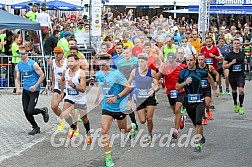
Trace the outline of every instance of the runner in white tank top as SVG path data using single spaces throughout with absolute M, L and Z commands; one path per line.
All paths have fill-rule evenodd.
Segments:
M 53 59 L 52 63 L 52 67 L 54 79 L 54 81 L 53 86 L 54 84 L 53 91 L 60 94 L 61 94 L 60 91 L 61 90 L 60 85 L 60 81 L 62 76 L 63 70 L 64 72 L 67 68 L 67 59 L 63 58 L 62 61 L 59 62 L 64 64 L 63 65 L 59 67 L 56 63 L 56 59 Z
M 74 109 L 79 109 L 80 116 L 82 119 L 87 135 L 87 144 L 91 144 L 92 141 L 90 131 L 90 125 L 89 121 L 87 117 L 87 107 L 86 102 L 87 104 L 86 91 L 86 76 L 84 71 L 80 69 L 78 56 L 75 54 L 70 54 L 68 57 L 68 68 L 70 68 L 63 72 L 62 76 L 61 85 L 61 94 L 62 98 L 64 95 L 63 91 L 65 86 L 66 90 L 66 95 L 64 101 L 63 111 L 61 115 L 61 119 L 68 119 L 71 113 L 71 115 L 73 119 L 73 123 L 71 126 L 70 132 L 68 137 L 71 139 L 74 135 L 78 135 L 77 120 L 78 116 Z
M 62 48 L 58 46 L 54 48 L 54 51 L 55 59 L 54 59 L 50 62 L 50 66 L 52 70 L 52 84 L 50 88 L 51 88 L 52 94 L 51 104 L 51 108 L 57 116 L 61 116 L 60 115 L 62 112 L 60 108 L 59 109 L 59 105 L 63 98 L 61 96 L 60 82 L 63 71 L 65 71 L 67 68 L 67 59 L 64 58 L 64 53 Z M 58 129 L 58 130 L 62 130 L 60 126 L 59 124 Z M 70 126 L 72 123 L 70 120 L 69 122 Z

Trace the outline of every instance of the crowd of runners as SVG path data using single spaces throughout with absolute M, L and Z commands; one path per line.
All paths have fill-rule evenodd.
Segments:
M 146 142 L 151 144 L 154 125 L 153 116 L 158 108 L 158 92 L 166 92 L 169 103 L 174 114 L 174 130 L 172 136 L 175 141 L 178 137 L 179 130 L 184 128 L 186 114 L 191 120 L 198 135 L 198 141 L 193 151 L 201 152 L 202 146 L 206 141 L 203 132 L 203 125 L 207 125 L 208 121 L 214 119 L 211 110 L 213 106 L 213 96 L 225 95 L 233 97 L 234 111 L 240 115 L 244 115 L 245 111 L 243 107 L 245 79 L 247 71 L 250 67 L 250 43 L 251 39 L 250 22 L 245 23 L 240 28 L 230 24 L 231 32 L 224 20 L 218 32 L 214 23 L 205 40 L 201 41 L 198 34 L 197 25 L 193 20 L 186 20 L 183 16 L 182 20 L 174 21 L 171 16 L 167 19 L 161 15 L 150 23 L 147 17 L 132 19 L 131 11 L 123 17 L 118 16 L 113 20 L 106 16 L 103 23 L 107 27 L 103 29 L 103 41 L 97 53 L 89 61 L 78 49 L 76 41 L 73 37 L 73 33 L 89 31 L 89 24 L 79 19 L 76 29 L 72 29 L 69 23 L 64 24 L 64 29 L 56 29 L 51 32 L 53 37 L 46 37 L 44 47 L 54 54 L 54 58 L 50 62 L 50 68 L 52 73 L 51 84 L 52 97 L 51 108 L 59 118 L 58 131 L 63 131 L 65 123 L 70 124 L 69 139 L 79 135 L 78 122 L 82 120 L 86 133 L 86 143 L 90 145 L 92 141 L 92 135 L 90 131 L 90 121 L 87 113 L 87 77 L 93 74 L 98 86 L 93 104 L 98 105 L 101 101 L 102 111 L 101 124 L 105 155 L 105 166 L 113 166 L 114 164 L 111 154 L 108 137 L 113 120 L 117 120 L 118 127 L 122 133 L 129 133 L 129 137 L 133 138 L 137 132 L 139 123 L 147 125 L 148 136 Z M 40 129 L 34 119 L 34 115 L 42 114 L 45 122 L 49 121 L 48 108 L 35 109 L 39 94 L 41 84 L 45 77 L 43 71 L 36 62 L 28 58 L 29 48 L 21 44 L 18 48 L 18 55 L 21 59 L 15 67 L 16 75 L 15 82 L 17 95 L 21 93 L 20 84 L 20 76 L 23 76 L 22 104 L 26 118 L 31 123 L 33 130 L 28 134 L 33 135 L 40 133 Z M 128 115 L 132 123 L 127 123 Z M 63 108 L 58 107 L 63 101 Z

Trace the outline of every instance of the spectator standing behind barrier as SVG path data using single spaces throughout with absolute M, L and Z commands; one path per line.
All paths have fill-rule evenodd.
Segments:
M 13 79 L 11 81 L 11 86 L 14 86 L 15 84 L 14 77 L 15 79 L 15 67 L 18 62 L 20 62 L 21 59 L 20 58 L 18 52 L 19 52 L 19 48 L 18 44 L 19 34 L 15 34 L 13 38 L 14 41 L 13 42 L 11 46 L 12 58 L 11 63 L 12 61 L 12 74 L 13 78 L 12 76 Z M 14 88 L 13 93 L 14 94 L 16 94 L 16 88 Z
M 71 38 L 72 34 L 72 32 L 68 31 L 64 33 L 64 38 L 60 39 L 58 42 L 57 46 L 61 46 L 59 47 L 63 48 L 64 52 L 65 53 L 69 51 L 69 46 L 68 42 Z
M 78 24 L 77 28 L 74 30 L 74 33 L 84 33 L 85 32 L 84 23 L 85 22 L 80 21 Z
M 44 50 L 46 55 L 51 55 L 51 54 L 53 50 L 57 45 L 59 37 L 59 32 L 58 30 L 54 30 L 52 35 L 48 37 L 45 41 L 44 46 L 43 44 Z
M 64 37 L 64 33 L 68 31 L 70 31 L 70 25 L 67 24 L 67 26 L 66 24 L 63 30 L 64 31 L 60 31 L 59 29 L 60 35 L 60 39 Z

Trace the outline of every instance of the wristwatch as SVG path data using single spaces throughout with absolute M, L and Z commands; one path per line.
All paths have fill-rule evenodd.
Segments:
M 76 89 L 76 85 L 74 84 L 73 88 Z
M 117 96 L 116 94 L 117 99 L 120 99 L 119 93 Z

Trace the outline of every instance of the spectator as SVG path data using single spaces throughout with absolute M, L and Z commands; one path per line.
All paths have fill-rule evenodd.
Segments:
M 46 56 L 47 55 L 52 55 L 50 54 L 54 51 L 53 50 L 57 45 L 59 37 L 59 32 L 58 30 L 54 30 L 53 33 L 53 35 L 49 36 L 46 40 L 44 44 L 44 48 Z

